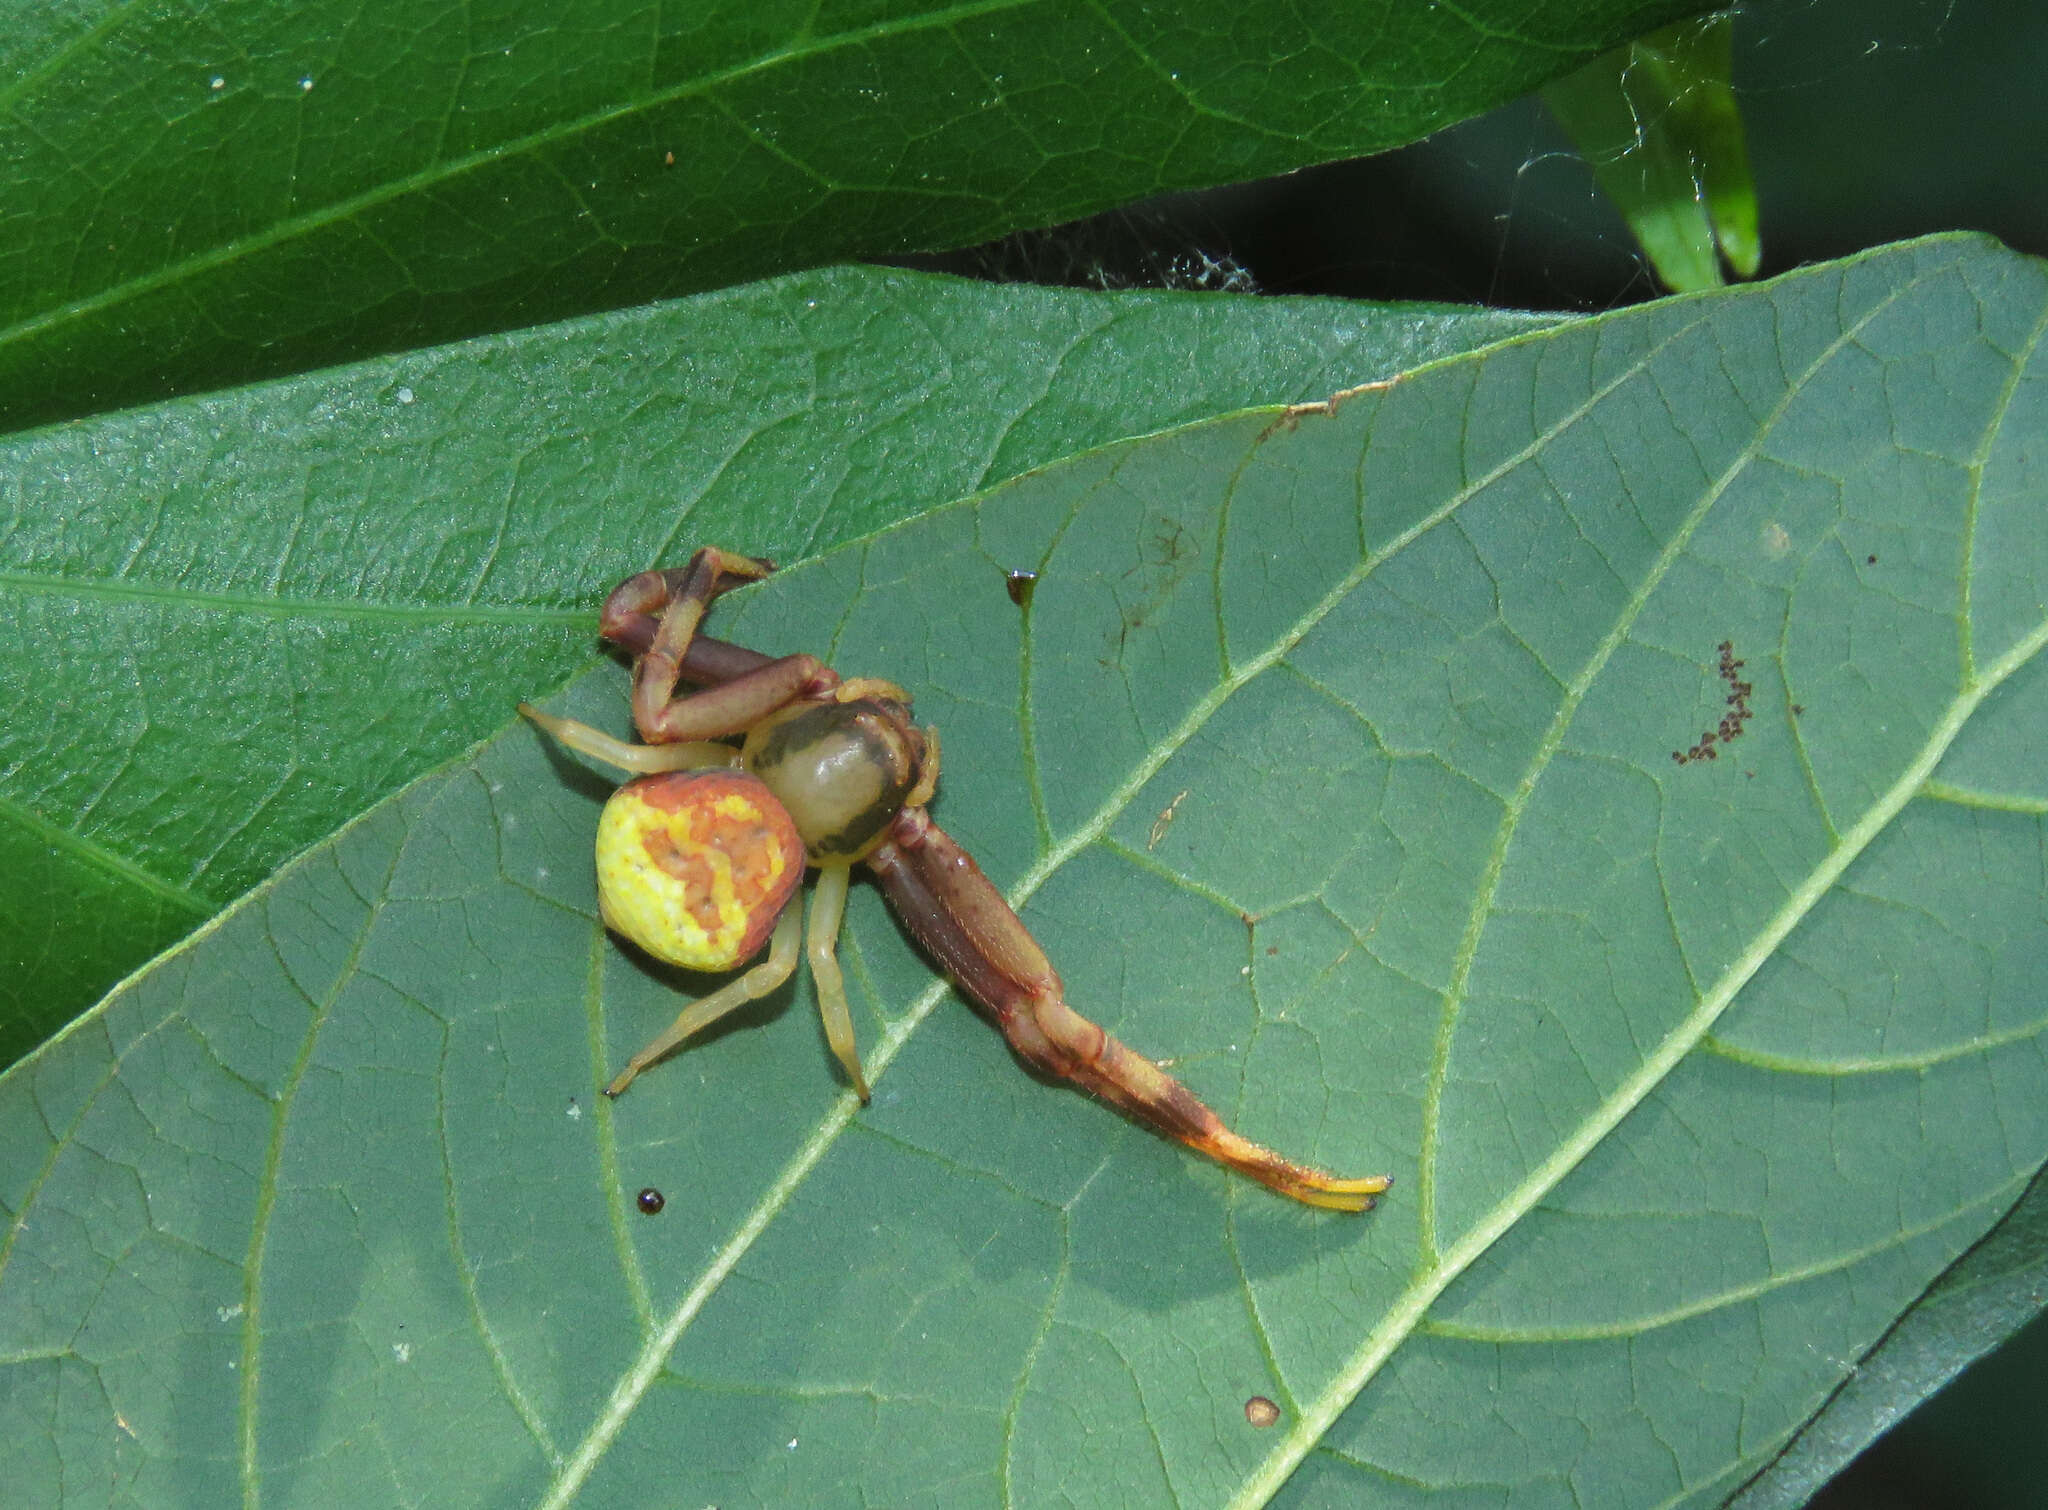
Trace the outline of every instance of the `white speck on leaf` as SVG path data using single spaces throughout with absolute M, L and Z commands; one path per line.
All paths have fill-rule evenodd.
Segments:
M 396 392 L 395 397 L 400 405 L 408 405 L 414 402 L 415 395 L 413 390 L 408 386 L 401 386 Z
M 401 1364 L 409 1363 L 410 1353 L 410 1343 L 400 1342 L 392 1344 L 392 1353 L 395 1361 Z

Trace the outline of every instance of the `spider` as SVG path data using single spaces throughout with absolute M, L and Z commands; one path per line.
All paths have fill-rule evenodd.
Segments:
M 520 703 L 519 712 L 566 746 L 635 774 L 606 804 L 597 829 L 599 908 L 607 926 L 658 959 L 705 971 L 733 970 L 766 949 L 766 958 L 689 1007 L 639 1051 L 606 1089 L 615 1098 L 648 1066 L 733 1009 L 776 990 L 807 954 L 828 1044 L 864 1104 L 869 1099 L 836 950 L 853 865 L 864 863 L 910 933 L 963 992 L 986 1011 L 1027 1066 L 1072 1082 L 1153 1129 L 1292 1198 L 1316 1207 L 1362 1212 L 1392 1183 L 1387 1176 L 1343 1179 L 1300 1165 L 1238 1135 L 1176 1079 L 1073 1010 L 1048 959 L 994 885 L 927 813 L 940 772 L 938 731 L 912 724 L 909 693 L 880 678 L 844 678 L 807 653 L 775 658 L 699 634 L 703 614 L 722 592 L 769 575 L 773 563 L 706 546 L 679 569 L 641 571 L 615 587 L 601 610 L 601 635 L 636 657 L 631 698 L 638 745 Z M 804 935 L 794 899 L 808 865 L 820 874 Z

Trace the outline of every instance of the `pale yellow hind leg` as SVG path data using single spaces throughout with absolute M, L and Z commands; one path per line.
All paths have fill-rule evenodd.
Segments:
M 635 1054 L 625 1069 L 606 1087 L 606 1095 L 616 1097 L 628 1087 L 638 1073 L 729 1012 L 776 989 L 793 973 L 801 952 L 799 909 L 791 904 L 780 919 L 773 934 L 767 958 L 736 979 L 686 1008 L 670 1027 Z
M 844 1069 L 864 1104 L 871 1098 L 859 1059 L 842 972 L 836 958 L 836 941 L 841 928 L 851 868 L 846 864 L 823 866 L 812 900 L 807 942 L 807 953 L 828 1045 Z

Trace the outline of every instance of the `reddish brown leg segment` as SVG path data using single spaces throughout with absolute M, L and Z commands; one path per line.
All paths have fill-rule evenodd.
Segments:
M 735 586 L 761 579 L 774 569 L 769 562 L 706 546 L 695 553 L 686 568 L 640 572 L 615 588 L 601 611 L 600 632 L 639 654 L 632 696 L 634 722 L 643 740 L 652 745 L 711 739 L 739 733 L 798 697 L 837 686 L 839 677 L 808 654 L 729 667 L 710 690 L 678 699 L 677 686 L 691 668 L 690 655 L 703 614 L 716 597 Z M 699 655 L 696 670 L 719 657 Z
M 1345 1180 L 1295 1163 L 1238 1135 L 1173 1077 L 1067 1006 L 1061 981 L 1036 942 L 974 861 L 917 807 L 901 812 L 888 839 L 867 861 L 911 932 L 964 992 L 991 1013 L 1019 1056 L 1045 1073 L 1069 1079 L 1158 1131 L 1297 1200 L 1329 1209 L 1364 1211 L 1392 1182 L 1386 1175 Z

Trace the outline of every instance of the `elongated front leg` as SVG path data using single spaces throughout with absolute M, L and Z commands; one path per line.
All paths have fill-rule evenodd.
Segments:
M 668 1028 L 637 1052 L 618 1076 L 605 1089 L 606 1096 L 619 1097 L 641 1071 L 681 1045 L 687 1039 L 731 1011 L 776 989 L 793 973 L 801 952 L 801 926 L 798 907 L 793 902 L 777 923 L 766 959 L 723 987 L 689 1005 Z
M 836 689 L 839 676 L 810 655 L 792 655 L 733 672 L 706 690 L 678 698 L 699 624 L 713 599 L 733 587 L 766 577 L 773 564 L 709 546 L 696 551 L 686 568 L 642 572 L 620 584 L 608 598 L 600 617 L 601 634 L 639 653 L 632 695 L 633 720 L 643 740 L 650 744 L 707 740 L 741 732 L 791 701 Z M 651 637 L 645 629 L 650 618 L 655 622 Z
M 1028 931 L 975 862 L 918 808 L 907 808 L 897 817 L 889 839 L 867 859 L 909 929 L 962 990 L 991 1013 L 1019 1056 L 1044 1072 L 1071 1080 L 1169 1137 L 1298 1201 L 1332 1210 L 1363 1211 L 1392 1184 L 1389 1176 L 1344 1179 L 1295 1163 L 1236 1134 L 1176 1079 L 1067 1006 L 1059 977 Z

